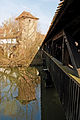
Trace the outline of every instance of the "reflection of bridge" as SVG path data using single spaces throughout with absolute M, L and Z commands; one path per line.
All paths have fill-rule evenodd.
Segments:
M 50 73 L 51 77 L 54 82 L 56 87 L 59 94 L 60 100 L 63 106 L 67 120 L 80 120 L 80 18 L 79 3 L 78 5 L 79 0 L 75 1 L 76 0 L 63 0 L 65 1 L 61 2 L 55 15 L 53 19 L 52 23 L 46 36 L 42 48 L 43 46 L 43 54 L 44 64 L 46 69 Z

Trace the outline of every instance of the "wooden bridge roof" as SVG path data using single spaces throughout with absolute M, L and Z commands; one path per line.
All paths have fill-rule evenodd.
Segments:
M 64 29 L 65 31 L 71 35 L 74 39 L 78 40 L 80 37 L 80 13 L 79 6 L 80 8 L 79 0 L 63 0 L 59 5 L 57 9 L 57 11 L 56 11 L 54 16 L 50 27 L 45 38 L 44 42 L 48 41 L 50 39 L 56 35 L 58 33 Z

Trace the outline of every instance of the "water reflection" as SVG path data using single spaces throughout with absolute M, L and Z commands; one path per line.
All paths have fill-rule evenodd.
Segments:
M 21 68 L 15 67 L 17 68 L 0 68 L 0 119 L 3 120 L 34 120 L 41 120 L 41 116 L 40 101 L 40 79 L 37 75 L 37 70 L 34 68 Z

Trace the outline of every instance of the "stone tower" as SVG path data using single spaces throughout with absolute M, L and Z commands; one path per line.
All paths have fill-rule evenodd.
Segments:
M 31 45 L 35 40 L 36 36 L 37 24 L 38 18 L 34 17 L 31 13 L 24 11 L 15 19 L 18 20 L 19 24 L 19 30 L 21 33 L 21 43 L 23 48 L 26 48 L 27 46 L 27 48 L 31 46 Z

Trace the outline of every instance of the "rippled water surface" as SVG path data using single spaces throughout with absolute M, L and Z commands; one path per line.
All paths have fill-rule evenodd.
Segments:
M 15 67 L 17 68 L 0 68 L 0 120 L 41 120 L 41 113 L 40 96 L 40 79 L 38 75 L 37 77 L 38 71 L 34 68 L 21 68 Z

